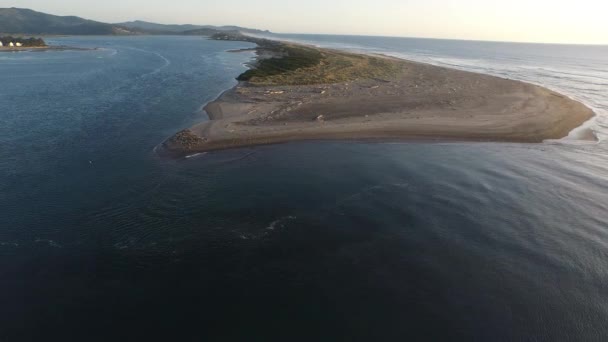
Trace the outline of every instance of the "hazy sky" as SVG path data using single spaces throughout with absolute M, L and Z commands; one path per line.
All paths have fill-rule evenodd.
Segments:
M 275 0 L 62 0 L 0 0 L 0 7 L 23 7 L 59 15 L 75 15 L 106 22 L 117 22 L 138 19 L 163 23 L 230 24 L 270 30 L 276 32 L 378 35 L 535 42 L 594 44 L 608 44 L 608 0 L 602 0 L 352 0 L 307 0 L 301 1 Z

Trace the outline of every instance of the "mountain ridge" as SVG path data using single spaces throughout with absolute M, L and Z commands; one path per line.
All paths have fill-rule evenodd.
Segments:
M 16 8 L 0 8 L 0 32 L 10 34 L 55 35 L 53 34 L 80 35 L 110 35 L 133 34 L 138 34 L 139 32 L 123 27 L 100 22 L 81 18 L 76 16 L 58 16 L 35 11 L 28 9 Z
M 139 20 L 125 22 L 118 23 L 114 24 L 132 29 L 148 30 L 151 31 L 170 32 L 182 34 L 188 34 L 197 30 L 212 30 L 221 32 L 232 31 L 238 31 L 248 33 L 269 33 L 269 31 L 248 28 L 232 25 L 225 25 L 221 26 L 209 25 L 183 24 L 162 24 Z
M 220 32 L 237 31 L 247 33 L 270 33 L 266 31 L 233 26 L 194 25 L 190 24 L 168 25 L 137 20 L 112 24 L 87 19 L 76 16 L 59 16 L 36 11 L 29 9 L 13 7 L 9 8 L 0 8 L 0 34 L 46 35 L 195 35 L 210 36 Z

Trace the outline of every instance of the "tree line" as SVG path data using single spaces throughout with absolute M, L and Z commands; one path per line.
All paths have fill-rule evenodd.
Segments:
M 21 43 L 23 47 L 35 47 L 46 46 L 46 45 L 45 41 L 41 38 L 27 38 L 7 36 L 3 36 L 5 37 L 0 37 L 0 42 L 2 42 L 3 46 L 6 47 L 12 42 L 13 43 Z

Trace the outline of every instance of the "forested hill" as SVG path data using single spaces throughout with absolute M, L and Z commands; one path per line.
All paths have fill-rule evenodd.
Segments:
M 168 25 L 139 21 L 134 21 L 116 24 L 103 23 L 74 16 L 58 16 L 34 11 L 29 9 L 13 8 L 0 8 L 0 34 L 45 35 L 139 35 L 143 34 L 192 35 L 210 36 L 219 32 L 236 31 L 247 33 L 269 33 L 264 31 L 233 26 L 189 25 Z
M 195 35 L 193 34 L 210 35 L 220 32 L 232 32 L 236 31 L 244 33 L 260 34 L 269 33 L 269 31 L 265 31 L 237 26 L 225 26 L 203 25 L 181 24 L 177 25 L 165 24 L 161 24 L 137 20 L 115 24 L 123 27 L 147 31 L 151 33 L 154 32 L 160 32 L 178 34 Z
M 129 34 L 136 34 L 140 32 L 127 28 L 95 21 L 89 20 L 74 16 L 57 16 L 34 11 L 33 10 L 16 8 L 2 8 L 0 11 L 0 33 L 17 34 L 44 35 L 106 35 Z

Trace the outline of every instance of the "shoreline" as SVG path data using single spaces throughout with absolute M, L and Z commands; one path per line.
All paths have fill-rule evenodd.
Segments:
M 568 94 L 549 86 L 534 82 L 501 76 L 497 76 L 489 74 L 461 69 L 454 67 L 444 66 L 437 64 L 428 63 L 415 61 L 380 53 L 369 53 L 372 55 L 383 56 L 389 58 L 393 58 L 405 60 L 414 63 L 419 63 L 439 67 L 469 72 L 475 74 L 491 76 L 505 79 L 535 86 L 546 89 L 569 99 L 573 101 L 578 102 L 591 111 L 593 115 L 579 125 L 575 127 L 564 137 L 557 139 L 546 139 L 552 141 L 566 139 L 577 141 L 588 141 L 599 142 L 599 139 L 591 128 L 597 116 L 597 114 L 591 105 L 587 104 L 582 100 L 576 99 L 574 95 Z
M 55 51 L 87 51 L 96 50 L 96 48 L 81 48 L 65 46 L 40 46 L 38 47 L 0 47 L 0 53 L 3 52 L 34 52 Z
M 234 87 L 225 91 L 203 108 L 210 119 L 177 133 L 160 145 L 163 154 L 180 157 L 196 153 L 297 141 L 352 140 L 431 141 L 539 143 L 566 137 L 574 130 L 593 118 L 596 114 L 585 105 L 566 96 L 534 84 L 406 60 L 390 56 L 375 57 L 327 49 L 313 48 L 324 55 L 351 60 L 363 58 L 384 60 L 399 66 L 404 72 L 394 76 L 364 77 L 334 83 L 280 84 L 299 79 L 297 70 L 285 77 L 272 76 L 262 81 L 241 81 Z M 251 70 L 259 66 L 261 59 L 277 57 L 258 44 L 258 57 Z M 309 74 L 315 72 L 314 68 L 303 69 Z M 594 136 L 588 134 L 583 138 L 593 140 Z M 303 45 L 287 44 L 298 47 Z

